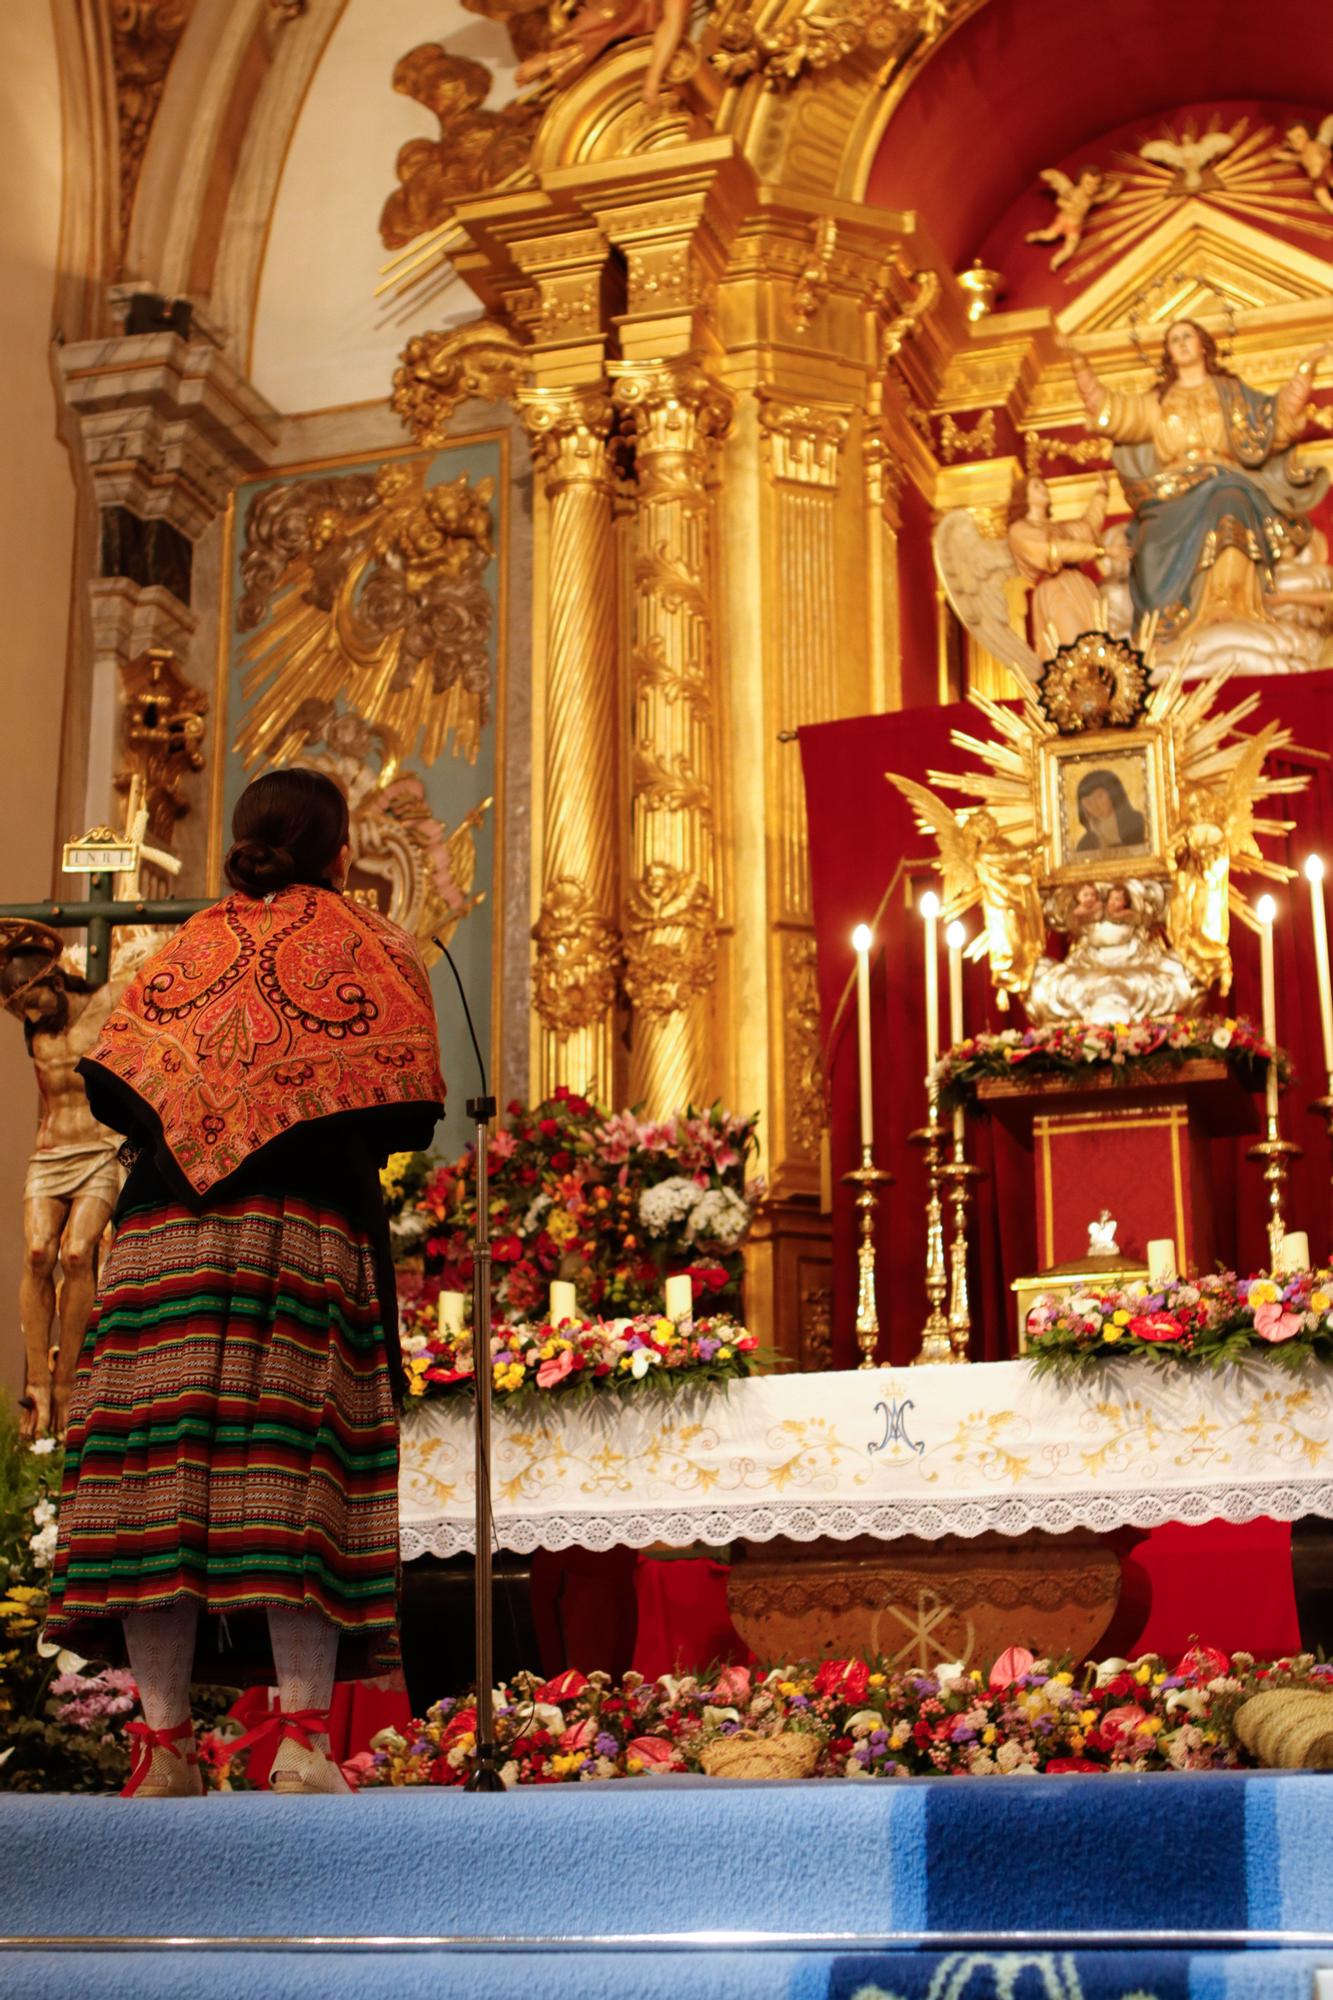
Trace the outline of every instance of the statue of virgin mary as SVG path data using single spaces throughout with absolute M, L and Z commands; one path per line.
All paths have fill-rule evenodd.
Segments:
M 1136 620 L 1155 612 L 1161 641 L 1187 637 L 1197 645 L 1211 627 L 1267 626 L 1279 653 L 1286 639 L 1270 608 L 1274 567 L 1310 539 L 1309 513 L 1327 490 L 1328 473 L 1300 466 L 1291 449 L 1302 433 L 1316 365 L 1328 347 L 1313 349 L 1274 395 L 1254 390 L 1223 366 L 1212 333 L 1192 320 L 1179 320 L 1166 331 L 1156 382 L 1144 392 L 1109 390 L 1083 355 L 1070 348 L 1077 383 L 1093 431 L 1114 440 L 1113 460 L 1132 512 L 1130 586 Z

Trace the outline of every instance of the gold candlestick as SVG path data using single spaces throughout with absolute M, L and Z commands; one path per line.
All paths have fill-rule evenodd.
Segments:
M 1330 1093 L 1312 1102 L 1309 1107 L 1310 1111 L 1318 1114 L 1324 1120 L 1331 1143 L 1333 1140 L 1333 1076 L 1330 1076 Z
M 1290 1161 L 1302 1156 L 1302 1148 L 1281 1138 L 1278 1115 L 1270 1109 L 1266 1118 L 1266 1137 L 1249 1150 L 1246 1158 L 1263 1163 L 1263 1180 L 1267 1188 L 1269 1260 L 1269 1271 L 1277 1269 L 1283 1237 L 1287 1234 L 1283 1212 L 1284 1190 Z
M 952 1359 L 960 1364 L 970 1362 L 969 1348 L 972 1323 L 969 1296 L 967 1211 L 973 1185 L 985 1177 L 984 1169 L 965 1161 L 962 1139 L 955 1137 L 953 1144 L 953 1158 L 940 1169 L 940 1179 L 948 1187 L 953 1217 L 953 1230 L 949 1256 L 949 1307 L 947 1321 Z
M 947 1362 L 956 1359 L 951 1343 L 948 1318 L 943 1310 L 948 1284 L 944 1250 L 944 1236 L 941 1194 L 943 1167 L 942 1143 L 945 1135 L 938 1114 L 938 1092 L 932 1084 L 929 1094 L 929 1123 L 910 1135 L 911 1142 L 925 1147 L 929 1194 L 926 1209 L 926 1260 L 925 1287 L 930 1307 L 923 1329 L 921 1347 L 911 1365 Z
M 874 1167 L 871 1146 L 863 1146 L 861 1166 L 842 1175 L 843 1182 L 857 1187 L 856 1206 L 859 1213 L 858 1276 L 856 1319 L 856 1339 L 862 1355 L 860 1369 L 873 1369 L 878 1365 L 875 1356 L 879 1332 L 876 1300 L 874 1226 L 878 1202 L 877 1187 L 892 1184 L 893 1177 L 890 1172 Z

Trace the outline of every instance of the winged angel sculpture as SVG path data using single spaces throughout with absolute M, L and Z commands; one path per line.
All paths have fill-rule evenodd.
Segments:
M 1248 735 L 1238 727 L 1255 711 L 1257 695 L 1218 711 L 1222 675 L 1187 686 L 1188 660 L 1183 658 L 1152 688 L 1152 657 L 1121 638 L 1089 630 L 1042 662 L 1008 624 L 1005 579 L 1011 573 L 1002 544 L 990 544 L 990 568 L 971 562 L 963 588 L 950 565 L 950 540 L 965 532 L 947 518 L 936 531 L 939 569 L 958 615 L 1015 674 L 1022 694 L 1015 708 L 974 693 L 970 698 L 992 727 L 988 738 L 955 730 L 952 743 L 984 768 L 966 773 L 926 772 L 930 784 L 888 773 L 939 850 L 945 915 L 950 920 L 979 907 L 983 925 L 969 955 L 988 958 L 1001 1008 L 1019 999 L 1034 1024 L 1061 1018 L 1122 1021 L 1196 1010 L 1211 987 L 1230 990 L 1230 917 L 1254 922 L 1232 876 L 1249 873 L 1285 881 L 1292 871 L 1265 855 L 1258 841 L 1286 834 L 1291 823 L 1258 814 L 1260 800 L 1304 788 L 1304 777 L 1266 775 L 1267 759 L 1291 740 L 1276 723 Z M 1066 932 L 1072 947 L 1063 960 L 1047 956 L 1048 931 Z M 968 794 L 973 802 L 956 810 L 939 793 Z M 1141 797 L 1128 793 L 1141 773 Z

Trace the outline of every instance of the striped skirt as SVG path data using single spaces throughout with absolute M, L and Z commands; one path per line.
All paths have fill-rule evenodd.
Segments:
M 134 1208 L 122 1219 L 113 1243 L 80 1362 L 69 1422 L 48 1631 L 106 1658 L 109 1619 L 193 1597 L 208 1613 L 237 1614 L 277 1605 L 319 1611 L 341 1629 L 339 1674 L 385 1670 L 397 1659 L 397 1427 L 372 1240 L 336 1209 L 300 1198 L 251 1195 L 200 1213 L 172 1202 Z

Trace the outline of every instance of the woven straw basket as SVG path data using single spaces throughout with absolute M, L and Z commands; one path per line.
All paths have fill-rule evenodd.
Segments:
M 792 1732 L 769 1736 L 742 1731 L 730 1736 L 719 1737 L 705 1747 L 701 1755 L 702 1767 L 708 1776 L 735 1779 L 805 1779 L 813 1774 L 822 1748 L 822 1739 L 816 1735 Z
M 1243 1744 L 1260 1763 L 1272 1769 L 1333 1769 L 1333 1695 L 1309 1689 L 1266 1689 L 1243 1704 L 1235 1716 L 1236 1732 Z

